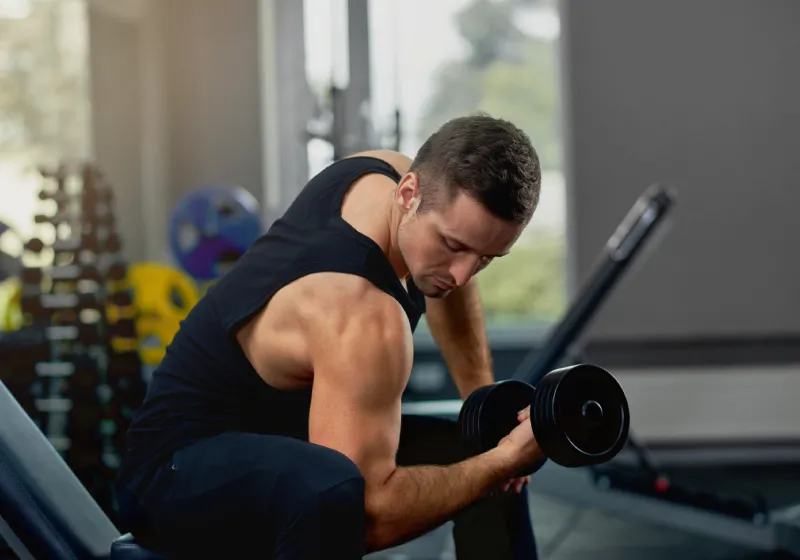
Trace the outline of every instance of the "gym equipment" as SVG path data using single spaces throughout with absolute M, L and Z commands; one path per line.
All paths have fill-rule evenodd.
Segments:
M 123 537 L 92 497 L 78 478 L 7 389 L 4 383 L 0 383 L 0 458 L 0 526 L 0 534 L 19 559 L 28 560 L 43 558 L 64 559 L 158 560 L 162 558 L 136 546 L 130 536 Z
M 18 236 L 10 226 L 0 221 L 0 282 L 17 275 L 22 266 L 20 258 L 22 243 Z
M 585 469 L 560 469 L 544 467 L 532 480 L 531 488 L 540 493 L 583 507 L 587 507 L 621 516 L 629 516 L 764 552 L 778 552 L 800 557 L 800 503 L 770 512 L 761 496 L 748 497 L 706 489 L 673 479 L 652 460 L 644 446 L 631 434 L 627 440 L 637 462 L 632 466 L 614 462 Z M 593 273 L 566 316 L 553 331 L 542 351 L 523 362 L 519 373 L 546 378 L 548 369 L 560 361 L 583 332 L 652 229 L 674 203 L 669 192 L 654 189 L 639 200 L 608 245 Z
M 626 443 L 630 420 L 628 404 L 622 389 L 610 373 L 596 365 L 580 364 L 553 371 L 543 377 L 536 388 L 526 382 L 513 379 L 501 381 L 476 390 L 466 400 L 459 415 L 459 423 L 464 443 L 469 454 L 476 455 L 494 447 L 519 424 L 516 413 L 530 405 L 530 422 L 538 444 L 546 457 L 563 466 L 574 467 L 604 463 L 614 458 Z M 528 476 L 543 466 L 544 462 L 539 462 L 520 474 Z
M 73 473 L 107 512 L 111 506 L 111 487 L 123 447 L 122 437 L 131 418 L 131 409 L 139 404 L 144 395 L 141 365 L 137 353 L 127 352 L 138 347 L 133 300 L 126 283 L 127 266 L 120 258 L 121 240 L 114 228 L 113 191 L 94 166 L 84 165 L 78 168 L 59 167 L 55 172 L 43 172 L 43 186 L 38 198 L 48 204 L 34 218 L 38 230 L 53 228 L 55 235 L 39 235 L 28 240 L 23 247 L 27 264 L 39 263 L 39 267 L 28 266 L 21 271 L 20 306 L 26 323 L 25 333 L 39 340 L 31 342 L 30 351 L 7 365 L 11 372 L 3 379 L 21 402 L 51 444 L 67 461 Z M 114 357 L 123 352 L 129 369 L 112 371 L 111 364 L 120 364 Z
M 23 317 L 21 307 L 21 298 L 22 294 L 20 282 L 14 278 L 10 278 L 0 283 L 0 332 L 7 332 L 19 330 L 23 323 Z
M 197 287 L 193 280 L 180 271 L 162 263 L 152 262 L 132 263 L 128 268 L 127 277 L 134 295 L 135 304 L 141 315 L 152 315 L 180 320 L 186 317 L 191 309 L 198 302 L 199 296 Z
M 58 239 L 48 246 L 39 238 L 33 238 L 26 242 L 24 246 L 25 250 L 38 254 L 42 252 L 47 248 L 51 249 L 56 255 L 66 253 L 76 253 L 87 252 L 96 254 L 105 252 L 108 253 L 117 253 L 121 248 L 121 242 L 117 234 L 109 234 L 105 239 L 101 239 L 96 233 L 86 233 L 70 239 Z
M 172 215 L 170 225 L 170 242 L 173 254 L 182 268 L 196 280 L 207 280 L 219 277 L 238 259 L 261 234 L 262 228 L 257 201 L 249 192 L 240 187 L 227 188 L 210 187 L 199 189 L 187 195 L 180 200 Z
M 133 291 L 137 313 L 136 328 L 138 336 L 138 346 L 142 362 L 145 366 L 157 366 L 163 359 L 167 347 L 179 329 L 181 322 L 200 298 L 198 288 L 191 278 L 179 270 L 158 262 L 144 262 L 131 265 L 128 271 L 128 280 Z
M 172 317 L 142 317 L 137 320 L 136 326 L 138 338 L 137 346 L 143 366 L 156 366 L 160 364 L 166 353 L 166 349 L 180 328 L 180 321 Z

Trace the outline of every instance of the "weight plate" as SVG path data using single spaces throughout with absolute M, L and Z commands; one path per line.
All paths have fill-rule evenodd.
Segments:
M 545 454 L 555 462 L 564 466 L 580 466 L 597 464 L 609 461 L 621 450 L 627 439 L 630 421 L 628 403 L 621 386 L 609 372 L 597 366 L 585 364 L 580 364 L 551 372 L 541 380 L 533 399 L 531 422 L 538 441 Z
M 10 226 L 0 221 L 0 282 L 19 275 L 23 267 L 21 259 L 23 248 L 23 243 L 20 238 Z
M 169 345 L 180 327 L 180 322 L 174 318 L 154 317 L 142 317 L 137 323 L 138 347 L 141 363 L 147 366 L 158 366 L 165 356 L 167 346 Z
M 16 278 L 11 278 L 3 282 L 0 282 L 0 332 L 8 332 L 15 331 L 21 328 L 23 324 L 23 316 L 21 304 L 22 294 L 21 283 Z
M 488 386 L 488 390 L 480 405 L 477 422 L 480 445 L 483 452 L 498 446 L 499 441 L 519 425 L 518 412 L 530 405 L 534 390 L 532 386 L 522 381 L 514 380 L 504 380 Z
M 128 267 L 128 278 L 133 294 L 134 304 L 142 316 L 150 315 L 179 321 L 185 317 L 200 298 L 194 281 L 181 271 L 162 263 L 150 262 L 134 263 Z
M 480 393 L 481 389 L 477 389 L 470 394 L 462 405 L 459 414 L 458 421 L 461 435 L 461 439 L 467 456 L 473 456 L 477 454 L 475 450 L 475 441 L 472 435 L 472 426 L 471 419 L 474 408 L 474 404 Z
M 261 234 L 262 228 L 257 201 L 250 193 L 241 187 L 227 188 L 211 188 L 198 189 L 182 198 L 173 212 L 170 224 L 170 242 L 173 253 L 182 268 L 197 280 L 207 280 L 219 277 L 238 259 Z

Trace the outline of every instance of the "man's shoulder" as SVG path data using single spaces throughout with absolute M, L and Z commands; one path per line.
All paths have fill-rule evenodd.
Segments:
M 372 157 L 384 161 L 390 165 L 401 175 L 407 173 L 412 163 L 412 159 L 402 153 L 390 150 L 372 150 L 368 151 L 360 152 L 347 157 L 349 158 L 358 157 Z
M 309 275 L 298 282 L 304 302 L 304 315 L 316 320 L 327 320 L 344 321 L 350 323 L 356 320 L 400 328 L 408 326 L 408 319 L 402 307 L 395 298 L 364 277 L 353 274 L 334 272 L 321 272 Z

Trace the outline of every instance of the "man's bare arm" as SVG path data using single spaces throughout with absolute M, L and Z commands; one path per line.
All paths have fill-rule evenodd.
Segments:
M 474 277 L 468 284 L 455 290 L 446 297 L 438 299 L 428 298 L 426 302 L 426 313 L 428 325 L 460 394 L 464 399 L 476 389 L 494 382 L 491 356 L 486 335 L 483 311 L 476 281 Z
M 481 455 L 453 465 L 398 468 L 394 460 L 399 442 L 401 415 L 401 396 L 409 375 L 412 361 L 411 334 L 401 307 L 387 295 L 373 288 L 351 302 L 348 297 L 339 298 L 333 309 L 327 309 L 317 325 L 310 327 L 314 372 L 314 381 L 310 418 L 310 441 L 342 452 L 353 460 L 362 472 L 366 483 L 367 545 L 370 550 L 378 550 L 405 542 L 443 523 L 460 510 L 505 482 L 527 461 L 523 456 L 535 455 L 535 441 L 523 452 L 513 445 L 501 446 Z

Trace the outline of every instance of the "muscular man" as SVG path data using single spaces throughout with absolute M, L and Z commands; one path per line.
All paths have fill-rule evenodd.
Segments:
M 507 254 L 532 216 L 539 198 L 540 170 L 537 155 L 526 135 L 511 123 L 481 114 L 450 120 L 424 143 L 413 161 L 395 152 L 366 152 L 332 164 L 310 181 L 287 211 L 191 311 L 157 369 L 127 435 L 127 448 L 118 483 L 121 520 L 144 543 L 173 557 L 313 559 L 322 558 L 359 558 L 368 552 L 398 545 L 453 519 L 458 558 L 535 558 L 535 549 L 520 469 L 541 458 L 529 422 L 522 422 L 494 449 L 469 459 L 461 452 L 455 421 L 402 417 L 400 401 L 412 368 L 412 334 L 423 312 L 462 397 L 494 381 L 474 276 L 496 258 Z

